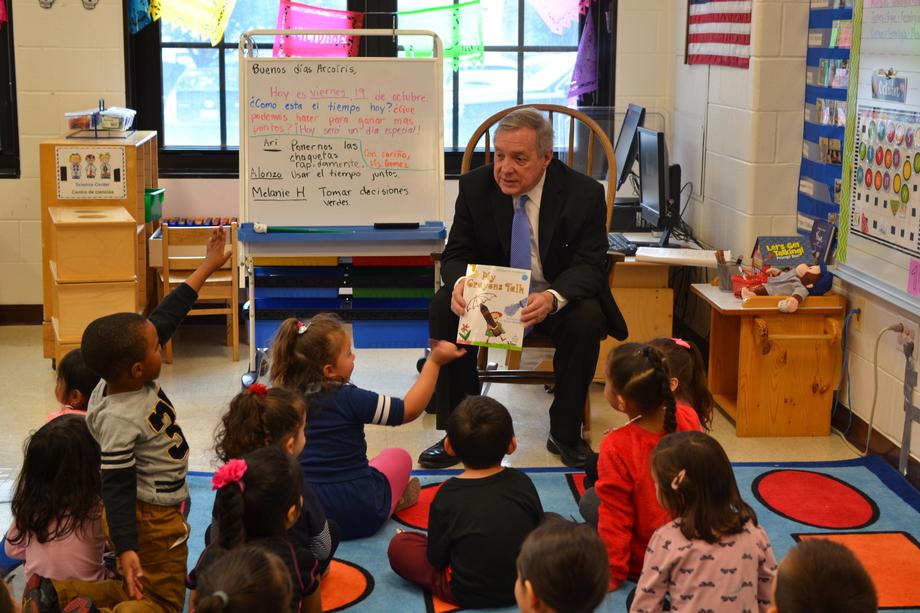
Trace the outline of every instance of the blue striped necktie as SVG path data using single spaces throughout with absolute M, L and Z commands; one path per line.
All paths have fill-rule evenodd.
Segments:
M 517 201 L 512 222 L 509 266 L 514 268 L 531 269 L 531 249 L 532 229 L 526 213 L 525 205 L 528 199 L 528 195 L 521 195 Z

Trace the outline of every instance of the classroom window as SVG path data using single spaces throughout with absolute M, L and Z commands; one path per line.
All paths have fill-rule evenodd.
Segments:
M 13 39 L 12 2 L 6 2 L 8 21 L 0 26 L 0 83 L 8 86 L 0 88 L 0 178 L 18 178 L 20 173 L 15 81 L 15 69 Z
M 174 27 L 157 22 L 135 35 L 128 56 L 129 103 L 139 110 L 135 126 L 160 132 L 160 176 L 236 176 L 238 169 L 239 123 L 239 85 L 237 48 L 240 34 L 247 29 L 276 27 L 277 3 L 263 0 L 238 0 L 222 41 L 218 46 Z M 459 159 L 472 132 L 483 120 L 503 108 L 523 103 L 551 103 L 572 106 L 577 102 L 567 96 L 577 52 L 580 27 L 573 25 L 556 35 L 527 0 L 482 0 L 484 56 L 483 63 L 463 63 L 457 72 L 444 65 L 444 137 L 447 173 L 452 174 L 459 170 Z M 411 11 L 451 2 L 426 0 L 309 0 L 308 4 L 326 8 L 365 11 L 365 27 L 391 27 L 393 11 Z M 598 106 L 612 105 L 612 36 L 606 34 L 603 20 L 597 20 L 602 74 L 610 74 L 601 91 L 576 103 Z M 394 44 L 382 41 L 377 50 L 368 50 L 368 54 L 393 55 L 401 53 L 400 41 Z M 407 20 L 398 27 L 422 27 Z

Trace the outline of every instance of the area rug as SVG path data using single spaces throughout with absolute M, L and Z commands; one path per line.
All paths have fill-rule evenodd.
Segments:
M 814 463 L 742 463 L 733 465 L 742 495 L 753 506 L 772 543 L 778 557 L 782 557 L 799 540 L 818 537 L 831 538 L 850 547 L 871 573 L 879 593 L 881 611 L 920 611 L 920 502 L 920 494 L 878 456 L 845 461 Z M 429 504 L 442 481 L 459 471 L 416 471 L 424 486 L 419 503 L 399 514 L 371 538 L 341 543 L 327 579 L 322 584 L 325 611 L 371 612 L 384 611 L 443 613 L 457 609 L 427 595 L 391 572 L 386 557 L 387 544 L 398 529 L 426 529 Z M 567 469 L 539 468 L 525 470 L 535 483 L 545 509 L 578 519 L 577 500 L 583 490 L 584 475 Z M 193 473 L 189 479 L 193 504 L 189 519 L 192 527 L 189 563 L 194 564 L 203 546 L 203 532 L 209 521 L 213 498 L 209 474 Z M 630 582 L 608 596 L 599 611 L 625 612 L 625 598 L 634 585 Z M 494 611 L 517 611 L 511 607 Z

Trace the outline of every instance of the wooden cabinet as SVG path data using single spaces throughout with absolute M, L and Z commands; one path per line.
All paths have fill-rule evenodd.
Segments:
M 45 357 L 57 359 L 79 344 L 82 327 L 97 316 L 116 311 L 146 312 L 152 306 L 156 295 L 153 275 L 148 273 L 146 239 L 151 226 L 145 226 L 145 188 L 157 187 L 157 134 L 152 131 L 138 131 L 125 138 L 91 139 L 53 139 L 40 144 L 41 205 L 43 268 L 43 333 Z
M 777 297 L 764 297 L 764 301 L 748 308 L 730 293 L 707 284 L 694 284 L 691 290 L 711 306 L 708 384 L 716 402 L 735 422 L 737 436 L 822 436 L 830 434 L 830 418 L 834 393 L 839 383 L 842 354 L 841 339 L 846 302 L 843 296 L 831 293 L 821 296 L 809 296 L 793 314 L 780 313 L 776 307 Z

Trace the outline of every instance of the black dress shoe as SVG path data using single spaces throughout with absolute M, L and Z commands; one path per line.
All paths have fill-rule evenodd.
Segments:
M 547 440 L 547 450 L 554 454 L 559 455 L 562 461 L 566 466 L 573 467 L 584 467 L 586 461 L 588 457 L 592 452 L 591 447 L 580 437 L 574 445 L 564 444 L 556 440 L 551 433 Z
M 436 469 L 441 468 L 448 468 L 460 463 L 459 458 L 449 454 L 444 448 L 443 444 L 444 438 L 422 452 L 418 459 L 418 463 L 424 468 Z

